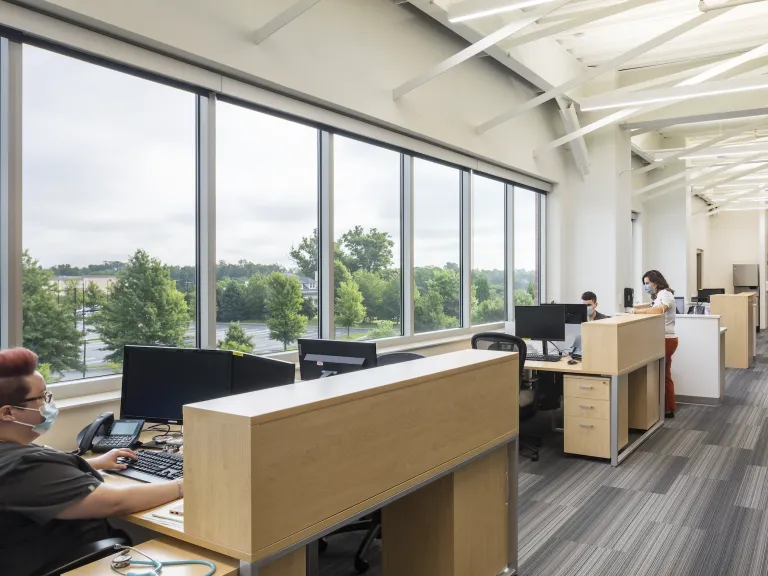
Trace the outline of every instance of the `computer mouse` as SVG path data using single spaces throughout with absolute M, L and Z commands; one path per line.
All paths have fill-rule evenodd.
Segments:
M 570 365 L 574 365 L 578 363 L 576 360 L 575 360 L 572 359 L 567 362 L 569 366 Z

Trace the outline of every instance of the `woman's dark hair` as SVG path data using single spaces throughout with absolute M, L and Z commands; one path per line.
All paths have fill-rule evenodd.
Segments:
M 30 391 L 25 378 L 35 373 L 38 361 L 37 354 L 25 348 L 14 348 L 0 351 L 0 406 L 13 405 L 21 403 Z
M 654 284 L 657 286 L 657 290 L 660 291 L 665 289 L 670 291 L 673 295 L 675 290 L 672 290 L 663 275 L 659 271 L 655 270 L 651 270 L 643 274 L 642 280 L 647 278 L 649 282 Z

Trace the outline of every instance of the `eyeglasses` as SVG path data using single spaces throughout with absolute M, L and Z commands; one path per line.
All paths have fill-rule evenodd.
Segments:
M 50 404 L 53 398 L 51 391 L 46 390 L 43 395 L 37 397 L 27 398 L 21 401 L 20 403 L 26 403 L 35 401 L 40 400 L 44 400 L 45 404 Z

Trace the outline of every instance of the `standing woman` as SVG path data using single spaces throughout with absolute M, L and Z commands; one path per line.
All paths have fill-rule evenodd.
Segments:
M 671 375 L 671 359 L 678 346 L 678 339 L 675 332 L 675 321 L 676 309 L 674 293 L 661 273 L 656 270 L 650 270 L 643 275 L 644 290 L 654 299 L 649 308 L 636 308 L 632 310 L 632 314 L 664 314 L 665 318 L 665 418 L 673 418 L 676 407 L 674 384 Z

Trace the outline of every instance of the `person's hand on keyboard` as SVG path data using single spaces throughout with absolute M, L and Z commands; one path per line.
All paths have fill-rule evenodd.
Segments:
M 114 449 L 100 456 L 88 460 L 90 465 L 97 470 L 126 470 L 128 462 L 139 460 L 137 455 L 133 450 L 122 448 L 124 449 Z

